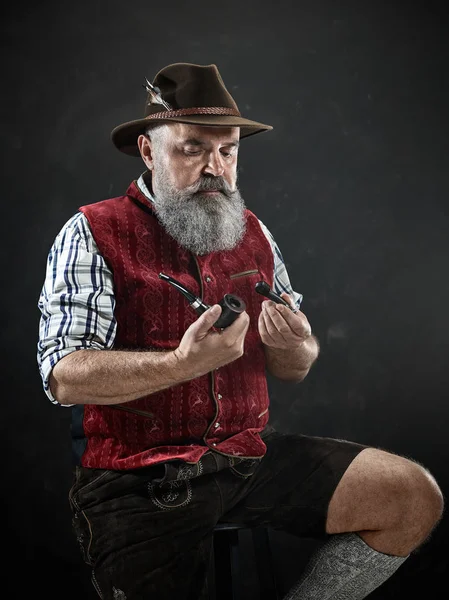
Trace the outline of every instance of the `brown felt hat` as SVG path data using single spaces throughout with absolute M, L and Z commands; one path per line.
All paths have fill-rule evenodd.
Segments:
M 124 123 L 114 128 L 111 133 L 112 142 L 120 151 L 132 156 L 140 156 L 137 144 L 138 135 L 143 134 L 150 124 L 176 122 L 207 126 L 240 127 L 241 138 L 272 129 L 271 126 L 242 117 L 234 100 L 226 88 L 216 65 L 201 65 L 186 63 L 175 63 L 165 67 L 158 72 L 151 84 L 147 79 L 145 87 L 148 93 L 143 118 Z

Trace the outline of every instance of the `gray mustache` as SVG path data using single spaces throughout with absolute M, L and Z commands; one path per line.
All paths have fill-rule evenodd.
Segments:
M 214 177 L 202 178 L 196 185 L 192 187 L 192 192 L 207 191 L 218 191 L 229 197 L 232 193 L 230 187 L 221 175 L 220 177 Z

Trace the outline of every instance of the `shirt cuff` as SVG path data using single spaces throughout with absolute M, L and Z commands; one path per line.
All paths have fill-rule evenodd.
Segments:
M 51 392 L 49 382 L 51 373 L 56 364 L 64 357 L 75 351 L 83 349 L 96 350 L 102 349 L 103 348 L 92 345 L 88 347 L 84 346 L 72 347 L 68 347 L 50 354 L 42 360 L 39 368 L 45 394 L 53 404 L 66 407 L 71 407 L 75 404 L 61 404 L 56 400 Z

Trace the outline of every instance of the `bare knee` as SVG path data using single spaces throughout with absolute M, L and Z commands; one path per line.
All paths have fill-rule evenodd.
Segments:
M 335 533 L 347 531 L 358 531 L 367 542 L 379 551 L 395 554 L 407 554 L 420 545 L 430 534 L 441 518 L 443 511 L 443 495 L 433 476 L 422 466 L 411 460 L 372 447 L 361 452 L 349 467 L 336 489 L 329 505 L 327 528 L 328 533 Z
M 424 467 L 412 461 L 408 461 L 406 474 L 408 479 L 409 484 L 406 488 L 407 493 L 405 499 L 409 519 L 413 522 L 416 521 L 421 533 L 417 536 L 421 538 L 420 542 L 426 538 L 440 521 L 444 510 L 444 499 L 441 490 L 432 474 Z

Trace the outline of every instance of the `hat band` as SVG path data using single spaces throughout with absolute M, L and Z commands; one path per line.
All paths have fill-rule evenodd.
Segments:
M 173 118 L 192 115 L 216 115 L 241 116 L 240 112 L 236 109 L 224 107 L 193 107 L 191 108 L 173 110 L 161 111 L 149 114 L 144 118 L 148 119 L 152 118 L 161 119 Z

